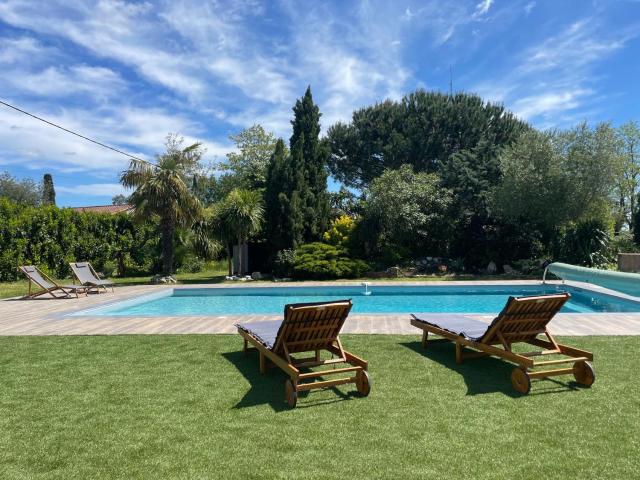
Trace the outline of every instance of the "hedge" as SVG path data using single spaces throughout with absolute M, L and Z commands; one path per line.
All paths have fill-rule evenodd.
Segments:
M 117 269 L 119 274 L 123 275 L 126 268 L 135 268 L 150 269 L 158 242 L 154 226 L 148 223 L 136 224 L 131 217 L 125 214 L 111 215 L 92 213 L 82 213 L 66 208 L 58 208 L 54 206 L 41 206 L 37 207 L 16 204 L 4 198 L 0 198 L 0 281 L 10 281 L 18 278 L 17 266 L 32 264 L 36 265 L 48 273 L 61 279 L 70 275 L 69 262 L 78 261 L 90 261 L 98 269 Z

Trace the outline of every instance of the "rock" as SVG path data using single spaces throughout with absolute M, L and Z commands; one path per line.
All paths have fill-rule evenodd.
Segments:
M 163 276 L 159 274 L 152 276 L 151 283 L 154 284 L 176 284 L 177 280 L 172 276 Z
M 514 275 L 518 273 L 516 270 L 509 265 L 507 264 L 506 263 L 503 267 L 504 273 L 510 275 Z
M 386 270 L 386 273 L 391 276 L 394 277 L 400 277 L 400 268 L 396 266 L 397 267 L 391 267 Z
M 251 274 L 251 278 L 254 280 L 261 280 L 263 277 L 261 273 L 262 272 L 254 272 Z
M 488 265 L 486 270 L 488 274 L 495 274 L 497 270 L 497 267 L 495 263 L 496 262 L 490 261 Z

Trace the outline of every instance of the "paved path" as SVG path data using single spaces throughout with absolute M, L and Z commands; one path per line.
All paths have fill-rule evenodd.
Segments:
M 195 334 L 236 333 L 233 323 L 277 319 L 279 316 L 255 315 L 198 316 L 182 317 L 127 317 L 67 316 L 70 313 L 163 290 L 169 286 L 147 286 L 117 287 L 114 293 L 106 293 L 84 297 L 58 300 L 45 298 L 30 300 L 10 300 L 0 301 L 0 335 L 106 335 L 129 334 Z M 550 325 L 551 332 L 560 335 L 640 335 L 640 313 L 626 313 L 584 314 L 565 313 L 557 315 Z M 404 334 L 418 335 L 418 330 L 409 325 L 409 315 L 405 313 L 377 315 L 350 315 L 344 327 L 344 333 Z M 188 288 L 208 287 L 213 288 L 226 288 L 238 286 L 275 286 L 271 284 L 217 285 L 189 285 Z M 477 284 L 481 282 L 431 282 L 426 285 Z M 536 283 L 529 281 L 501 281 L 495 283 L 519 285 Z M 492 319 L 492 315 L 473 315 L 473 317 L 488 322 Z M 425 285 L 426 282 L 405 282 L 406 285 Z M 319 284 L 308 281 L 307 285 L 327 285 L 327 282 Z M 352 285 L 354 283 L 343 282 L 339 284 Z M 384 284 L 384 282 L 372 282 L 372 284 Z M 392 282 L 397 286 L 402 284 Z

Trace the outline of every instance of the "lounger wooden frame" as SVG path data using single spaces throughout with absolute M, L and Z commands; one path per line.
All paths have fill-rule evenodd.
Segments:
M 27 270 L 30 266 L 21 266 L 17 269 L 26 276 L 28 280 L 28 294 L 23 296 L 22 299 L 31 299 L 48 294 L 55 298 L 67 298 L 73 294 L 78 298 L 78 292 L 87 294 L 87 288 L 83 286 L 63 286 L 58 284 L 50 277 L 35 266 L 33 266 L 34 270 L 41 276 L 44 281 L 41 283 L 33 277 L 32 273 Z M 42 290 L 35 292 L 33 292 L 32 286 L 35 284 Z M 64 295 L 57 295 L 56 292 L 62 292 Z
M 90 262 L 72 262 L 70 265 L 73 275 L 81 284 L 88 287 L 88 291 L 94 291 L 98 293 L 102 287 L 106 293 L 108 291 L 107 286 L 110 286 L 113 294 L 114 290 L 114 283 L 111 281 L 102 279 L 93 267 Z M 94 278 L 96 280 L 101 283 L 96 283 L 92 280 L 88 280 L 84 281 L 80 277 L 77 270 L 79 268 L 84 268 L 85 266 L 89 271 Z
M 244 351 L 258 350 L 260 371 L 264 375 L 270 367 L 279 367 L 290 377 L 285 384 L 285 398 L 290 407 L 296 407 L 298 392 L 346 384 L 355 383 L 358 392 L 366 396 L 370 390 L 370 380 L 367 372 L 368 362 L 343 349 L 339 336 L 340 331 L 352 307 L 351 299 L 337 302 L 327 302 L 311 304 L 290 304 L 285 307 L 284 320 L 272 349 L 268 348 L 257 338 L 243 329 L 237 328 L 244 341 Z M 301 370 L 329 365 L 334 369 L 304 372 Z M 294 358 L 294 353 L 314 352 L 312 357 Z M 333 355 L 331 359 L 321 360 L 321 353 L 324 349 Z M 343 375 L 337 379 L 315 380 L 319 378 L 334 375 Z M 344 367 L 335 368 L 338 364 L 348 364 Z M 343 376 L 351 373 L 354 376 Z
M 423 330 L 421 346 L 427 347 L 429 332 L 455 343 L 455 355 L 457 364 L 467 359 L 489 356 L 495 356 L 519 365 L 512 372 L 511 378 L 514 389 L 523 394 L 529 393 L 531 386 L 531 378 L 545 378 L 560 375 L 573 374 L 577 382 L 589 386 L 595 381 L 595 373 L 590 363 L 593 359 L 593 353 L 558 343 L 547 328 L 548 323 L 570 297 L 568 293 L 532 297 L 509 298 L 507 305 L 480 339 L 475 341 L 444 329 L 419 321 L 414 315 L 410 324 Z M 512 350 L 513 343 L 526 343 L 543 349 L 524 353 L 517 353 Z M 565 357 L 552 360 L 536 360 L 534 358 L 553 354 Z M 573 364 L 569 367 L 546 369 L 537 369 L 564 364 Z M 465 348 L 475 350 L 467 353 Z

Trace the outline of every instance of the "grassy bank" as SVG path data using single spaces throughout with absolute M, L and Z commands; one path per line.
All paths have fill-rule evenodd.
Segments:
M 534 381 L 531 395 L 520 397 L 513 392 L 509 378 L 511 366 L 495 359 L 480 359 L 456 366 L 451 344 L 435 344 L 424 352 L 419 345 L 418 336 L 344 335 L 345 347 L 369 360 L 373 383 L 372 395 L 363 399 L 346 386 L 301 396 L 296 410 L 287 410 L 283 397 L 284 376 L 276 369 L 260 377 L 256 355 L 243 356 L 238 336 L 0 337 L 0 477 L 6 479 L 165 478 L 521 478 L 629 478 L 637 476 L 640 429 L 640 402 L 632 373 L 640 370 L 640 337 L 587 337 L 566 339 L 568 343 L 595 351 L 597 380 L 592 389 L 580 388 L 567 377 Z

